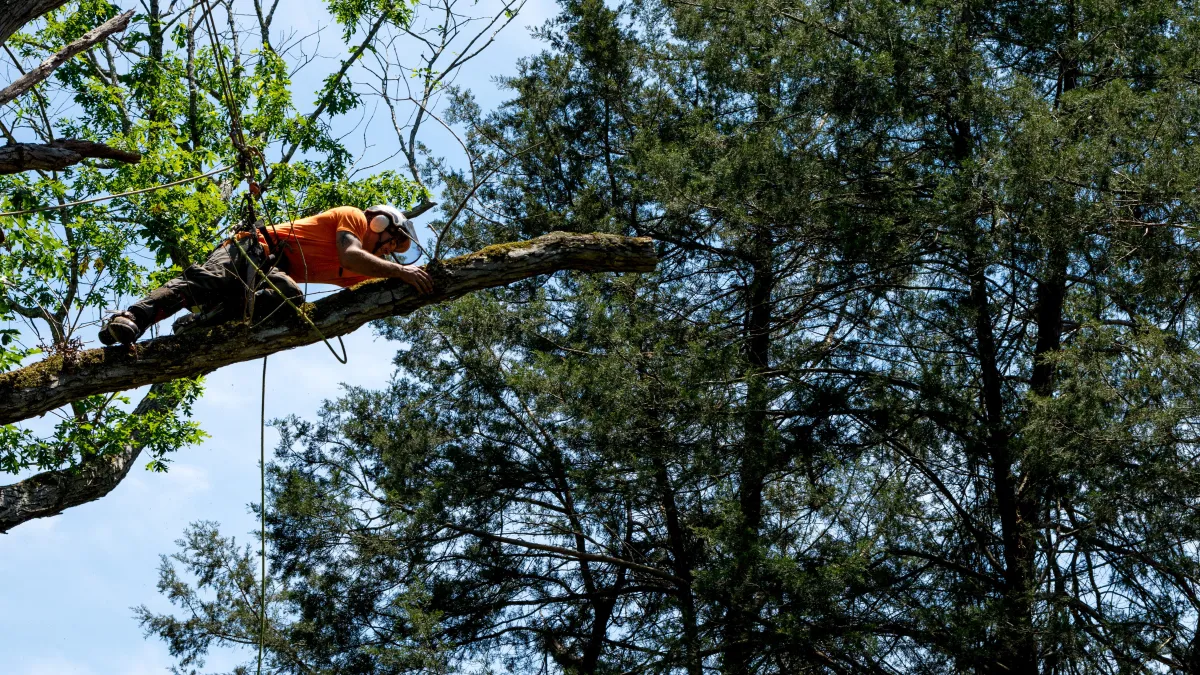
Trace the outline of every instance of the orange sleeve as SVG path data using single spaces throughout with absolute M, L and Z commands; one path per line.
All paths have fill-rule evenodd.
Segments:
M 341 206 L 325 212 L 335 219 L 337 232 L 347 231 L 357 237 L 361 243 L 365 244 L 369 227 L 365 214 L 362 210 L 349 206 Z

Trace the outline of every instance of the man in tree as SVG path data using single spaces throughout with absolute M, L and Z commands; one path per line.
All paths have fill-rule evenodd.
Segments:
M 423 294 L 432 290 L 432 280 L 423 269 L 386 260 L 385 256 L 408 251 L 416 236 L 414 224 L 400 210 L 388 205 L 375 205 L 364 211 L 350 206 L 337 207 L 311 217 L 258 229 L 255 239 L 244 233 L 219 245 L 202 265 L 191 265 L 181 274 L 122 312 L 115 312 L 100 331 L 99 338 L 104 345 L 133 344 L 150 326 L 185 308 L 204 308 L 176 322 L 175 330 L 226 321 L 243 315 L 252 298 L 254 317 L 263 318 L 289 301 L 296 302 L 304 297 L 298 283 L 324 283 L 348 287 L 370 278 L 400 278 Z

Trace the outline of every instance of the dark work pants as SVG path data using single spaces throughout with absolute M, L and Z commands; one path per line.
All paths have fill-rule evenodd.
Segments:
M 206 311 L 220 310 L 220 321 L 230 320 L 244 316 L 252 285 L 254 289 L 254 319 L 261 319 L 285 304 L 281 296 L 256 274 L 255 267 L 265 268 L 266 260 L 254 251 L 247 248 L 247 258 L 234 244 L 216 247 L 203 264 L 190 266 L 179 276 L 166 283 L 129 308 L 141 331 L 186 307 Z M 280 269 L 274 268 L 267 275 L 267 279 L 289 299 L 295 302 L 303 299 L 303 292 L 293 279 Z

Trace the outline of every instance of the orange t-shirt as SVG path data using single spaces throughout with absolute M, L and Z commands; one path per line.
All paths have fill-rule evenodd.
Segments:
M 334 208 L 316 215 L 268 227 L 271 238 L 281 249 L 288 274 L 297 282 L 322 283 L 348 287 L 370 278 L 343 269 L 338 254 L 337 233 L 343 231 L 353 234 L 365 246 L 369 229 L 368 222 L 363 211 L 355 207 L 343 206 Z

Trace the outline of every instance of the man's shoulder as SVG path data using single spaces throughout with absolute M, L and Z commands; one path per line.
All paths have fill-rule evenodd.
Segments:
M 366 225 L 367 220 L 365 214 L 361 209 L 351 206 L 339 206 L 330 209 L 322 213 L 321 216 L 337 220 L 340 222 L 349 222 Z

